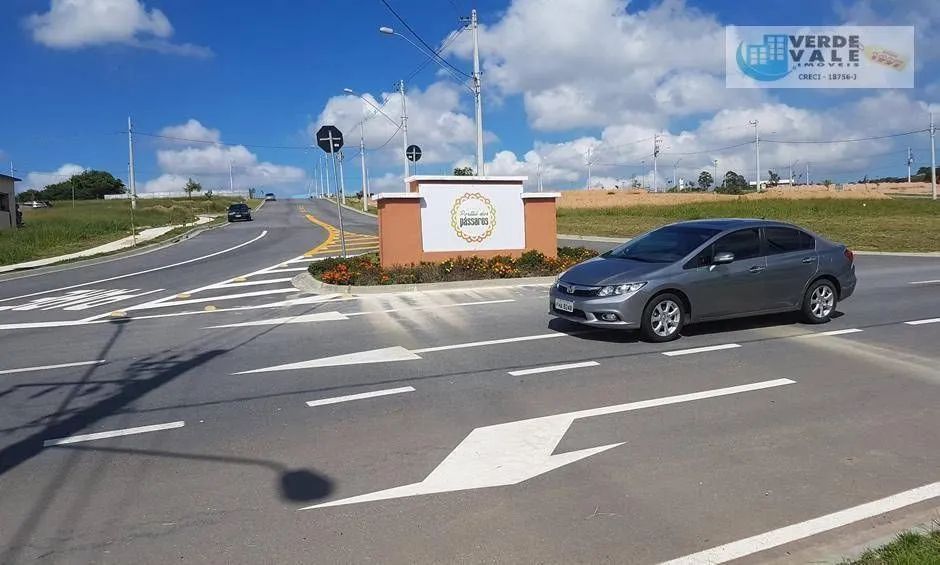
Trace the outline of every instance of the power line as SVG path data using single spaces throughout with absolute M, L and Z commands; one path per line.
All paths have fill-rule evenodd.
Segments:
M 667 156 L 672 155 L 692 155 L 710 153 L 718 152 L 754 144 L 754 141 L 749 141 L 719 148 L 714 148 L 697 151 L 685 152 L 663 152 L 661 155 Z
M 394 10 L 386 0 L 380 0 L 386 7 L 405 27 L 432 55 L 434 57 L 458 73 L 467 78 L 471 78 L 470 76 L 454 66 L 445 59 L 436 54 L 436 50 L 429 45 L 406 21 L 398 12 Z
M 200 139 L 193 139 L 157 134 L 140 132 L 134 131 L 135 135 L 163 139 L 195 143 L 199 143 L 211 145 L 228 146 L 228 147 L 241 146 L 255 148 L 277 149 L 302 150 L 309 149 L 308 145 L 293 146 L 283 145 L 270 145 L 260 144 L 238 143 L 230 143 Z
M 830 140 L 780 140 L 766 139 L 763 141 L 770 143 L 795 144 L 816 144 L 839 143 L 844 143 L 884 139 L 900 137 L 930 131 L 927 129 L 921 129 L 905 132 L 867 137 Z
M 433 52 L 438 56 L 464 32 L 467 28 L 462 27 L 450 36 L 438 50 Z M 415 76 L 421 71 L 434 59 L 428 58 L 406 77 L 406 82 L 410 81 Z

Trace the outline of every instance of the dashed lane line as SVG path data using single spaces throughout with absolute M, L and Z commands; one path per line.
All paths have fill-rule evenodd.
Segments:
M 573 369 L 599 366 L 599 363 L 595 361 L 587 361 L 585 362 L 581 362 L 546 366 L 520 370 L 510 371 L 507 373 L 512 376 L 522 376 L 542 373 L 563 371 Z
M 914 285 L 923 285 L 936 284 L 940 284 L 940 279 L 935 279 L 937 280 L 914 281 L 909 283 L 909 284 Z
M 109 431 L 52 439 L 44 441 L 43 445 L 46 447 L 69 444 L 102 439 L 147 433 L 157 431 L 180 428 L 185 425 L 185 421 L 178 421 L 168 423 L 145 426 Z
M 10 369 L 4 369 L 0 370 L 0 374 L 10 374 L 28 372 L 66 368 L 102 364 L 106 362 L 105 360 L 94 360 L 90 361 L 86 361 L 39 366 Z
M 907 325 L 915 326 L 920 325 L 931 324 L 936 323 L 940 323 L 940 318 L 929 318 L 931 319 L 926 319 L 903 322 Z
M 834 336 L 843 335 L 862 332 L 862 329 L 854 328 L 846 328 L 848 329 L 843 329 L 827 331 L 802 335 L 795 337 L 804 338 L 810 338 L 830 336 Z
M 663 355 L 672 357 L 673 356 L 681 356 L 708 352 L 721 350 L 732 349 L 742 347 L 738 344 L 734 343 L 728 343 L 730 344 L 725 344 L 701 347 L 679 350 L 662 352 Z
M 405 393 L 410 392 L 415 392 L 414 388 L 410 386 L 380 390 L 363 393 L 320 399 L 306 402 L 307 406 L 314 407 L 334 404 L 357 400 Z

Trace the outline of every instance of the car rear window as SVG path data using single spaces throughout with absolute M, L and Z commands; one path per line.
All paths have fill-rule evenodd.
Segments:
M 768 254 L 777 254 L 801 251 L 811 250 L 815 248 L 815 241 L 813 237 L 803 231 L 792 228 L 782 227 L 767 227 L 765 230 L 765 237 L 768 249 Z
M 234 204 L 229 207 L 229 210 L 234 211 L 246 211 L 249 207 L 245 204 Z
M 667 226 L 648 233 L 604 254 L 604 257 L 633 260 L 642 262 L 657 263 L 669 263 L 683 258 L 721 231 L 713 228 L 685 226 Z

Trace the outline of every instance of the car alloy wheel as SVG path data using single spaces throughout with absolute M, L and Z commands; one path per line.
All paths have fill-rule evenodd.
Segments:
M 662 300 L 656 304 L 652 312 L 651 319 L 653 331 L 660 337 L 668 337 L 674 334 L 678 330 L 681 319 L 681 309 L 673 300 Z
M 820 318 L 828 317 L 833 311 L 835 303 L 835 298 L 833 290 L 827 285 L 820 285 L 814 289 L 811 295 L 810 302 L 811 311 L 815 317 Z

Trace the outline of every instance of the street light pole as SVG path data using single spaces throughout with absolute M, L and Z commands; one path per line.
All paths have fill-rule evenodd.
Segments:
M 760 191 L 761 185 L 760 152 L 759 145 L 759 121 L 755 119 L 749 122 L 749 123 L 755 127 L 756 171 L 756 183 L 755 187 L 757 191 Z
M 402 155 L 404 166 L 404 170 L 403 183 L 405 183 L 405 192 L 409 191 L 406 180 L 409 175 L 409 163 L 406 152 L 408 146 L 407 133 L 407 112 L 404 80 L 399 80 L 399 92 L 401 97 L 402 113 L 401 119 L 402 139 Z
M 363 212 L 367 212 L 368 191 L 367 182 L 367 176 L 365 158 L 364 133 L 364 124 L 365 120 L 363 119 L 360 123 L 360 155 L 361 175 L 362 197 L 362 208 Z
M 134 166 L 134 153 L 131 118 L 129 115 L 127 120 L 128 126 L 128 136 L 129 158 L 129 181 L 131 193 L 131 208 L 136 210 L 137 204 L 137 199 L 136 182 Z M 74 204 L 74 196 L 73 198 L 73 206 Z
M 230 193 L 234 193 L 233 172 L 233 164 L 231 160 L 230 159 L 229 166 L 230 188 Z
M 473 73 L 472 77 L 475 103 L 476 133 L 476 147 L 477 175 L 481 176 L 485 176 L 484 163 L 484 158 L 482 112 L 482 92 L 478 38 L 478 21 L 476 8 L 471 11 L 471 27 L 473 43 Z
M 658 156 L 660 149 L 660 143 L 661 139 L 659 135 L 655 133 L 654 138 L 653 165 L 652 192 L 658 192 L 657 183 L 657 166 Z
M 935 129 L 936 129 L 932 111 L 930 114 L 930 129 L 931 151 L 931 185 L 932 199 L 936 201 L 937 197 L 936 170 L 935 141 Z
M 677 169 L 678 165 L 681 160 L 681 159 L 682 158 L 678 159 L 674 162 L 674 186 L 678 192 L 679 189 L 677 171 Z
M 910 147 L 908 147 L 908 156 L 907 160 L 908 174 L 908 178 L 907 182 L 911 184 L 911 169 L 913 162 L 912 151 Z
M 715 186 L 717 187 L 718 185 L 718 161 L 719 160 L 715 159 L 713 161 L 715 174 L 714 177 L 713 181 Z

